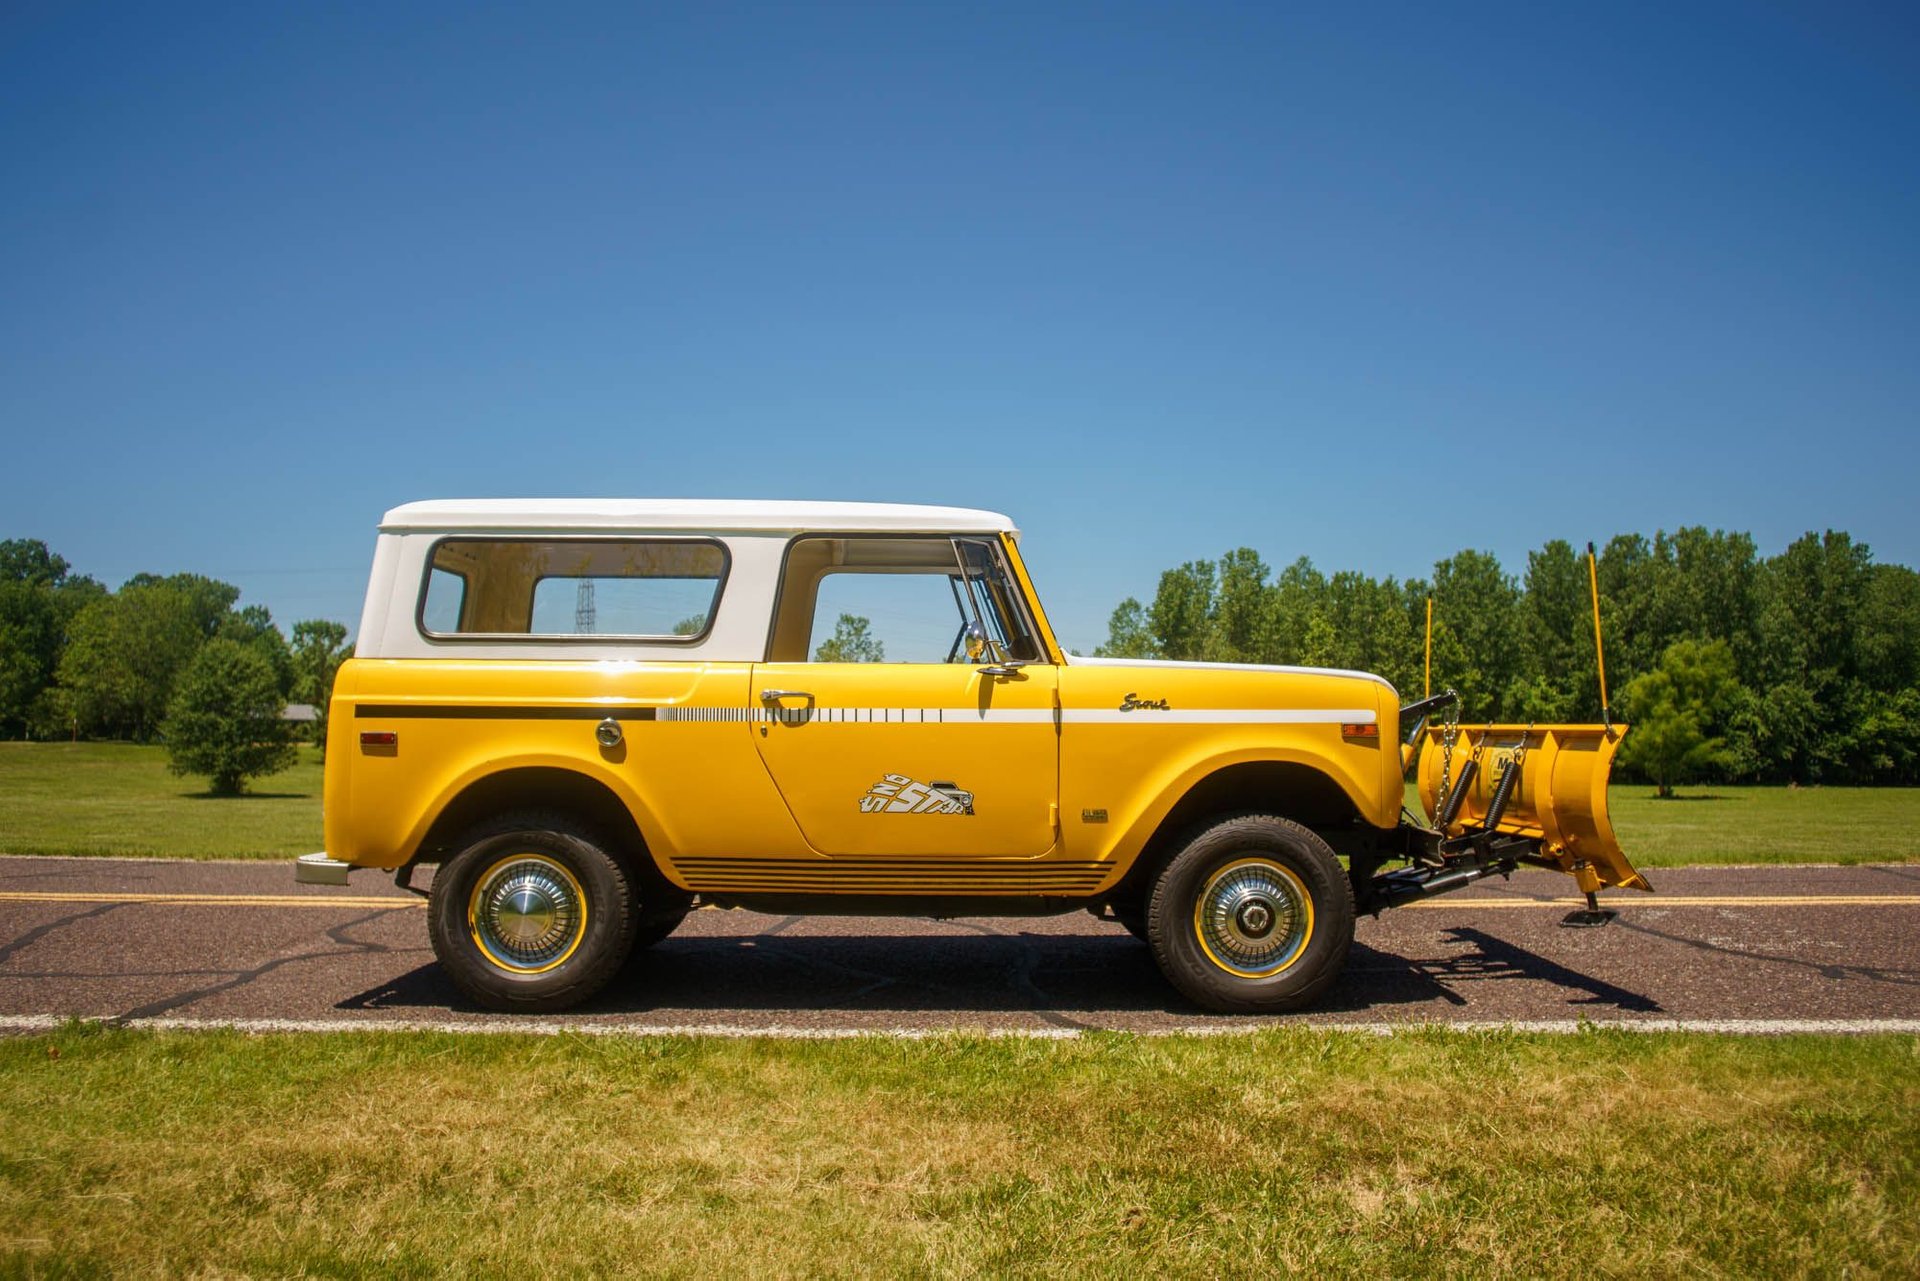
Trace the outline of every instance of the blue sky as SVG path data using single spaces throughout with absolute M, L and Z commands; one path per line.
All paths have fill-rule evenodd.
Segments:
M 1843 5 L 991 5 L 98 6 L 14 1 L 0 10 L 0 537 L 39 537 L 97 578 L 191 569 L 228 578 L 284 624 L 318 614 L 355 622 L 378 514 L 417 497 L 531 495 L 734 496 L 943 502 L 1011 512 L 1063 639 L 1090 649 L 1121 596 L 1149 595 L 1162 567 L 1250 544 L 1269 559 L 1414 576 L 1463 545 L 1488 548 L 1516 572 L 1540 542 L 1694 524 L 1750 530 L 1770 553 L 1807 528 L 1847 528 L 1884 559 L 1920 565 L 1920 9 Z

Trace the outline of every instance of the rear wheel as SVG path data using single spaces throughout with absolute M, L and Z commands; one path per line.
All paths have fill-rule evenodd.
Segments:
M 645 907 L 637 924 L 633 945 L 633 951 L 649 948 L 669 937 L 684 921 L 690 910 L 690 901 L 683 898 L 669 900 L 667 905 L 656 910 L 654 906 L 654 896 L 650 893 L 645 900 Z
M 435 873 L 429 903 L 429 932 L 436 956 L 460 990 L 482 1006 L 498 1010 L 538 1012 L 565 1009 L 593 995 L 615 974 L 633 946 L 638 920 L 629 872 L 595 835 L 556 815 L 522 814 L 491 821 L 469 832 L 466 846 Z
M 1161 873 L 1148 904 L 1148 938 L 1164 974 L 1183 994 L 1206 1008 L 1226 1012 L 1272 1012 L 1298 1008 L 1311 1002 L 1338 976 L 1350 949 L 1355 916 L 1350 882 L 1330 848 L 1312 831 L 1278 816 L 1251 814 L 1224 819 L 1197 831 Z

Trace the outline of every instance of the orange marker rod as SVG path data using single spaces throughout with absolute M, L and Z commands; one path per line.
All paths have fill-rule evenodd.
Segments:
M 1602 701 L 1603 723 L 1611 730 L 1610 705 L 1606 682 L 1601 624 L 1600 601 L 1597 580 L 1597 561 L 1594 545 L 1590 540 L 1588 544 L 1590 581 L 1599 683 Z
M 1423 697 L 1430 698 L 1432 694 L 1431 681 L 1433 601 L 1429 595 L 1426 602 L 1425 672 L 1425 691 Z

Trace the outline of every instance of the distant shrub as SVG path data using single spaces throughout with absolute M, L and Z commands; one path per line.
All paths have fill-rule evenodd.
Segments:
M 284 698 L 273 666 L 256 651 L 236 641 L 217 637 L 203 645 L 181 674 L 163 727 L 172 773 L 207 775 L 215 795 L 240 795 L 248 779 L 277 773 L 295 764 L 296 756 L 289 725 L 283 720 Z

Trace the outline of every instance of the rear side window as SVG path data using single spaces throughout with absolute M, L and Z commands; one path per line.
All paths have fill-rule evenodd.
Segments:
M 422 633 L 437 638 L 629 639 L 664 642 L 697 640 L 707 633 L 729 565 L 725 546 L 709 539 L 460 538 L 443 539 L 432 548 L 417 616 Z

